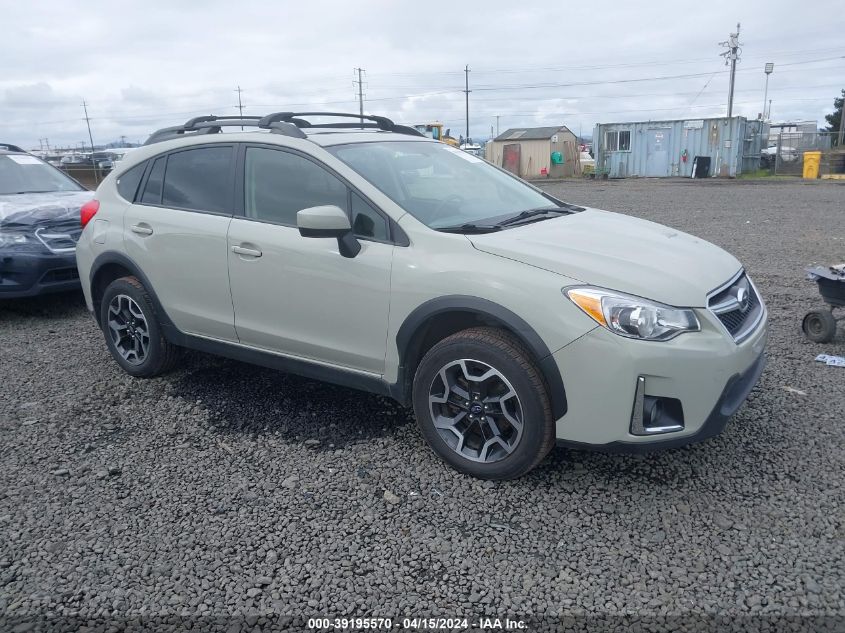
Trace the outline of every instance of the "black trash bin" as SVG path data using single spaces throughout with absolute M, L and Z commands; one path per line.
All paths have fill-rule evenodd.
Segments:
M 707 156 L 695 156 L 692 166 L 692 178 L 706 178 L 709 176 L 711 161 L 711 157 Z

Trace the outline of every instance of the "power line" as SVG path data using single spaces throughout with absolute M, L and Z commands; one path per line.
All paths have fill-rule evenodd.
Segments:
M 544 67 L 538 66 L 508 67 L 495 69 L 481 68 L 472 69 L 478 74 L 491 74 L 537 72 L 556 72 L 618 68 L 626 68 L 640 66 L 656 66 L 707 62 L 713 59 L 709 57 L 696 58 L 679 60 L 652 59 L 632 62 L 578 66 L 564 66 Z M 845 47 L 838 46 L 829 48 L 765 51 L 748 57 L 748 59 L 755 59 L 779 55 L 786 56 L 820 53 L 839 51 L 845 51 Z M 371 73 L 372 77 L 404 77 L 458 75 L 463 74 L 463 71 L 435 70 L 431 71 L 382 73 L 381 72 Z

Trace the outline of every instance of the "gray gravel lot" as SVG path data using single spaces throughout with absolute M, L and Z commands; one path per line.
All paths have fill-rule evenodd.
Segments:
M 845 471 L 845 370 L 813 362 L 817 353 L 845 354 L 845 333 L 830 345 L 811 344 L 799 332 L 802 314 L 820 303 L 815 285 L 803 279 L 804 264 L 845 262 L 845 186 L 830 184 L 661 181 L 548 183 L 548 190 L 573 202 L 629 213 L 691 232 L 728 249 L 743 261 L 767 301 L 771 328 L 768 365 L 760 384 L 722 436 L 696 446 L 638 458 L 557 449 L 536 471 L 516 482 L 485 483 L 455 473 L 440 463 L 421 441 L 410 412 L 383 398 L 198 354 L 189 355 L 181 369 L 163 378 L 142 381 L 123 374 L 111 359 L 78 294 L 0 303 L 0 627 L 34 616 L 63 615 L 87 618 L 173 616 L 223 630 L 261 626 L 266 613 L 302 616 L 536 615 L 587 614 L 610 626 L 620 614 L 658 615 L 709 614 L 784 616 L 845 616 Z

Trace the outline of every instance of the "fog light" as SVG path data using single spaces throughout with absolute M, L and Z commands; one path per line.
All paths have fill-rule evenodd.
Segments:
M 680 400 L 673 398 L 645 395 L 645 377 L 640 376 L 637 380 L 630 430 L 633 435 L 650 435 L 675 432 L 683 430 L 684 426 L 683 410 Z

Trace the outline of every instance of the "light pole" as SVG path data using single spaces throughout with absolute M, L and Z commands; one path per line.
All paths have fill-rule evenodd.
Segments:
M 769 76 L 773 71 L 773 63 L 765 63 L 764 70 L 766 77 L 763 107 L 762 115 L 762 119 L 765 120 L 768 118 L 766 114 L 766 109 L 768 88 Z

